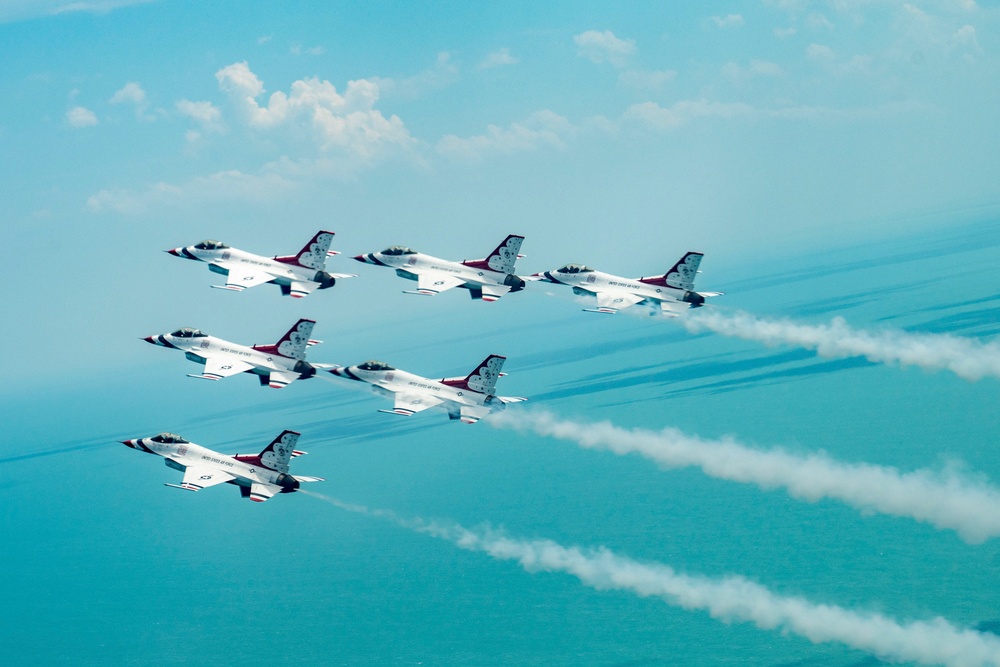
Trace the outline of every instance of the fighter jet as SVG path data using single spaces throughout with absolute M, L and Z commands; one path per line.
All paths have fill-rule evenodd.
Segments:
M 376 392 L 385 395 L 394 395 L 394 409 L 379 412 L 408 416 L 431 407 L 439 406 L 447 411 L 451 419 L 471 424 L 495 410 L 504 410 L 507 404 L 528 400 L 521 397 L 496 396 L 494 389 L 498 377 L 504 375 L 501 370 L 506 357 L 491 355 L 466 377 L 443 378 L 439 380 L 429 379 L 400 370 L 379 361 L 370 361 L 354 366 L 329 369 L 330 373 L 343 378 L 369 383 Z
M 321 342 L 309 338 L 315 321 L 301 318 L 276 344 L 245 346 L 236 344 L 211 336 L 192 328 L 182 328 L 167 334 L 148 336 L 142 339 L 152 344 L 182 350 L 188 359 L 205 366 L 202 374 L 187 376 L 201 379 L 216 380 L 243 372 L 258 374 L 260 384 L 276 388 L 283 388 L 296 379 L 304 379 L 314 376 L 317 370 L 330 368 L 329 364 L 311 364 L 305 361 L 305 347 Z
M 516 292 L 524 289 L 525 281 L 514 273 L 514 267 L 524 236 L 509 235 L 486 259 L 466 260 L 455 262 L 441 259 L 420 253 L 403 246 L 392 246 L 380 252 L 358 255 L 353 258 L 360 262 L 395 268 L 397 275 L 405 279 L 417 281 L 417 290 L 404 290 L 404 293 L 432 296 L 444 291 L 457 287 L 469 290 L 471 298 L 491 302 L 510 292 Z
M 721 292 L 694 292 L 694 282 L 703 254 L 696 252 L 688 252 L 666 273 L 658 276 L 629 279 L 601 272 L 580 264 L 568 264 L 557 270 L 533 274 L 529 279 L 545 281 L 572 286 L 575 295 L 596 295 L 598 308 L 584 308 L 586 312 L 614 313 L 621 309 L 639 304 L 649 307 L 652 314 L 660 313 L 675 316 L 677 310 L 685 307 L 697 308 L 704 304 L 706 297 L 720 296 Z
M 326 289 L 333 286 L 338 278 L 356 277 L 356 274 L 331 273 L 325 271 L 326 256 L 338 254 L 328 250 L 335 233 L 321 230 L 296 255 L 265 257 L 234 248 L 213 240 L 206 240 L 191 246 L 172 249 L 165 251 L 172 255 L 189 259 L 207 262 L 211 271 L 227 276 L 226 285 L 211 285 L 216 288 L 238 291 L 261 284 L 271 282 L 279 286 L 283 295 L 301 299 L 316 289 Z
M 296 476 L 289 474 L 289 459 L 307 453 L 294 449 L 300 433 L 286 429 L 257 455 L 222 454 L 190 442 L 180 436 L 170 433 L 163 433 L 147 438 L 140 438 L 121 441 L 125 445 L 134 449 L 164 457 L 166 466 L 182 471 L 184 475 L 180 485 L 165 482 L 165 486 L 195 491 L 222 483 L 229 483 L 238 486 L 242 497 L 258 502 L 264 502 L 276 494 L 294 492 L 300 488 L 300 483 L 325 481 L 318 477 Z

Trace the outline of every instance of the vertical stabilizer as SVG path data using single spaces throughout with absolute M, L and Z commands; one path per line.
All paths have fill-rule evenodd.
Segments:
M 676 289 L 689 291 L 694 289 L 694 281 L 704 254 L 697 252 L 687 252 L 669 271 L 661 276 L 646 278 L 640 278 L 641 282 L 665 286 Z
M 477 268 L 485 268 L 494 271 L 513 275 L 516 260 L 524 237 L 519 235 L 508 235 L 505 240 L 484 259 L 480 260 L 465 260 L 463 264 Z
M 446 379 L 443 383 L 453 386 L 467 389 L 477 392 L 492 395 L 498 378 L 506 358 L 498 355 L 490 355 L 471 373 L 463 379 Z
M 262 465 L 282 473 L 288 473 L 290 460 L 294 454 L 294 448 L 301 433 L 289 430 L 285 430 L 279 435 L 265 448 L 259 453 L 259 459 Z
M 335 232 L 325 231 L 319 231 L 314 236 L 296 255 L 276 257 L 277 261 L 298 265 L 319 271 L 325 270 L 325 262 Z
M 315 320 L 301 319 L 274 345 L 254 345 L 253 349 L 263 352 L 276 354 L 286 357 L 301 360 L 305 358 L 305 350 L 309 343 Z

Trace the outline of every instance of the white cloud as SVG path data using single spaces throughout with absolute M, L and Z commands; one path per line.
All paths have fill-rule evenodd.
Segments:
M 487 55 L 485 59 L 478 66 L 479 69 L 487 69 L 504 66 L 517 64 L 519 60 L 511 55 L 508 48 L 504 47 Z
M 115 105 L 128 104 L 134 106 L 136 117 L 142 120 L 153 120 L 154 116 L 147 115 L 146 112 L 150 106 L 144 90 L 138 82 L 129 82 L 124 87 L 119 90 L 110 98 L 109 102 Z
M 141 105 L 146 102 L 146 93 L 138 82 L 129 82 L 123 88 L 119 90 L 110 98 L 109 102 L 113 104 L 132 103 L 130 104 Z
M 76 106 L 67 111 L 65 116 L 68 123 L 73 127 L 80 128 L 97 125 L 99 121 L 94 113 L 90 110 L 81 106 Z
M 797 33 L 797 29 L 793 26 L 790 26 L 786 28 L 774 28 L 773 33 L 777 38 L 782 39 L 793 36 Z
M 207 125 L 213 124 L 218 122 L 221 116 L 221 111 L 210 102 L 206 101 L 192 101 L 185 99 L 178 101 L 175 105 L 179 113 Z
M 407 99 L 416 99 L 430 92 L 443 89 L 455 83 L 459 77 L 458 69 L 451 61 L 450 53 L 445 52 L 439 53 L 433 66 L 413 76 L 405 78 L 391 78 L 375 77 L 370 80 L 377 84 L 381 94 L 388 98 L 393 97 Z
M 273 39 L 273 35 L 263 35 L 257 38 L 257 44 L 262 45 L 271 42 Z
M 167 208 L 184 209 L 208 202 L 231 202 L 267 204 L 294 191 L 297 184 L 283 172 L 282 164 L 278 162 L 267 166 L 255 175 L 235 170 L 222 171 L 208 176 L 194 178 L 180 185 L 159 182 L 139 192 L 120 189 L 105 189 L 88 198 L 85 208 L 94 213 L 115 213 L 131 217 L 143 215 L 150 210 Z
M 806 24 L 809 28 L 830 30 L 834 29 L 834 25 L 824 14 L 817 12 L 813 12 L 808 15 L 806 19 Z
M 806 49 L 806 54 L 808 58 L 815 60 L 831 60 L 835 57 L 833 51 L 829 46 L 812 43 Z
M 619 83 L 625 86 L 642 91 L 659 91 L 668 83 L 674 80 L 677 74 L 676 70 L 656 70 L 652 71 L 636 70 L 624 70 L 619 75 Z
M 444 136 L 437 144 L 437 151 L 447 157 L 464 160 L 478 160 L 493 154 L 508 155 L 533 151 L 544 147 L 562 149 L 566 147 L 565 140 L 577 133 L 577 128 L 566 118 L 547 110 L 542 110 L 534 113 L 521 123 L 513 123 L 505 129 L 491 124 L 485 134 L 464 138 L 453 135 Z
M 195 144 L 201 141 L 203 137 L 203 132 L 219 133 L 224 131 L 224 126 L 221 121 L 221 111 L 210 102 L 206 101 L 193 101 L 182 99 L 175 103 L 175 108 L 181 115 L 192 119 L 199 123 L 202 131 L 188 130 L 185 135 L 186 140 L 189 145 Z
M 728 63 L 722 67 L 723 74 L 734 80 L 741 80 L 759 76 L 772 77 L 780 76 L 784 74 L 784 70 L 777 64 L 769 61 L 757 60 L 752 60 L 748 65 L 744 66 L 734 62 Z
M 718 27 L 724 29 L 743 26 L 745 22 L 741 14 L 729 14 L 725 16 L 713 16 L 709 19 Z
M 730 103 L 712 102 L 703 99 L 679 101 L 669 107 L 663 107 L 654 102 L 646 102 L 629 106 L 621 117 L 624 123 L 635 123 L 650 129 L 661 131 L 668 131 L 676 129 L 697 118 L 708 117 L 731 118 L 741 116 L 751 116 L 757 113 L 753 107 L 742 102 Z
M 46 16 L 74 13 L 85 13 L 104 14 L 119 8 L 153 2 L 155 0 L 96 0 L 73 2 L 66 2 L 66 0 L 1 0 L 0 5 L 0 23 L 4 23 Z
M 379 84 L 365 79 L 349 81 L 343 95 L 328 81 L 312 78 L 294 81 L 289 94 L 279 91 L 272 94 L 263 107 L 256 99 L 265 93 L 263 84 L 244 61 L 227 66 L 216 73 L 220 88 L 229 95 L 250 127 L 265 130 L 287 127 L 309 130 L 318 141 L 320 150 L 356 157 L 367 163 L 390 150 L 409 149 L 414 142 L 400 119 L 394 115 L 387 118 L 374 107 L 379 98 Z
M 321 46 L 316 46 L 305 48 L 298 44 L 293 44 L 290 48 L 290 53 L 293 55 L 299 55 L 306 54 L 314 56 L 318 56 L 325 53 L 325 47 Z
M 609 29 L 602 32 L 592 30 L 573 36 L 574 41 L 578 47 L 578 55 L 598 64 L 607 62 L 618 67 L 624 66 L 627 60 L 636 50 L 635 41 L 631 39 L 619 39 Z

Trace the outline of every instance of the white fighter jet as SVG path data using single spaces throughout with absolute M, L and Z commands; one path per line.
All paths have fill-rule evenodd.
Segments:
M 466 377 L 444 378 L 439 380 L 429 379 L 396 369 L 382 362 L 370 361 L 354 366 L 329 369 L 330 373 L 343 378 L 369 383 L 376 392 L 387 396 L 394 395 L 394 409 L 378 411 L 406 416 L 436 406 L 446 409 L 451 420 L 460 420 L 465 423 L 474 423 L 492 411 L 505 409 L 506 404 L 528 400 L 521 397 L 496 396 L 494 389 L 497 378 L 504 375 L 501 370 L 506 357 L 491 355 Z
M 261 284 L 271 282 L 279 286 L 283 295 L 301 299 L 316 289 L 326 289 L 333 286 L 338 278 L 356 277 L 356 274 L 329 273 L 325 269 L 326 256 L 338 254 L 328 249 L 335 233 L 321 230 L 296 255 L 265 257 L 234 248 L 213 240 L 206 240 L 191 246 L 172 249 L 165 251 L 172 255 L 189 259 L 207 262 L 211 271 L 227 276 L 227 284 L 211 286 L 216 288 L 238 291 Z
M 686 306 L 693 308 L 703 306 L 706 297 L 720 296 L 721 292 L 694 292 L 694 282 L 703 254 L 696 252 L 688 252 L 668 271 L 662 275 L 629 279 L 601 272 L 580 264 L 568 264 L 557 270 L 533 274 L 529 279 L 545 281 L 572 286 L 574 294 L 597 296 L 597 308 L 584 308 L 586 312 L 614 313 L 621 309 L 643 303 L 651 309 L 651 314 L 661 313 L 676 316 L 677 310 Z
M 261 503 L 279 493 L 290 493 L 299 489 L 300 483 L 325 481 L 318 477 L 294 476 L 289 473 L 289 459 L 307 453 L 294 449 L 300 433 L 286 429 L 257 455 L 222 454 L 190 442 L 175 434 L 163 433 L 150 437 L 121 441 L 125 445 L 134 449 L 164 457 L 166 466 L 182 471 L 184 475 L 180 485 L 165 483 L 170 487 L 193 491 L 224 483 L 237 485 L 242 497 Z
M 259 377 L 260 384 L 276 388 L 283 388 L 296 379 L 304 379 L 314 376 L 317 370 L 331 368 L 329 364 L 311 364 L 305 360 L 305 351 L 308 346 L 321 342 L 309 338 L 315 323 L 313 320 L 301 319 L 275 344 L 246 346 L 236 344 L 211 336 L 192 328 L 181 328 L 171 333 L 144 337 L 146 342 L 183 351 L 188 359 L 205 366 L 202 374 L 187 376 L 201 379 L 216 380 L 243 372 L 255 374 Z
M 491 302 L 510 292 L 516 292 L 524 289 L 525 281 L 514 273 L 514 267 L 524 236 L 509 235 L 486 259 L 466 260 L 455 262 L 441 259 L 420 253 L 403 246 L 392 246 L 380 252 L 358 255 L 354 257 L 356 261 L 394 268 L 398 276 L 407 279 L 417 281 L 417 289 L 403 291 L 408 294 L 433 295 L 457 287 L 469 290 L 471 298 Z

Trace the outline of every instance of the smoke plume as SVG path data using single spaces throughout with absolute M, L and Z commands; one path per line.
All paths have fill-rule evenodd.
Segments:
M 739 312 L 728 314 L 717 310 L 702 309 L 684 314 L 676 320 L 692 333 L 708 330 L 722 335 L 760 342 L 770 346 L 789 345 L 816 351 L 820 356 L 830 358 L 863 357 L 873 362 L 919 367 L 928 370 L 948 370 L 966 380 L 975 381 L 987 376 L 1000 377 L 1000 345 L 951 335 L 910 333 L 899 330 L 887 330 L 874 333 L 851 328 L 842 317 L 834 317 L 829 324 L 814 325 L 800 324 L 787 320 L 761 319 L 747 313 Z
M 570 441 L 583 448 L 606 450 L 619 455 L 638 454 L 666 468 L 697 467 L 710 477 L 731 481 L 754 484 L 765 490 L 784 488 L 792 497 L 812 502 L 826 498 L 838 500 L 860 510 L 910 518 L 929 523 L 940 529 L 953 529 L 968 543 L 978 543 L 1000 535 L 1000 489 L 981 479 L 972 479 L 953 469 L 902 472 L 892 467 L 861 463 L 840 462 L 823 453 L 797 454 L 778 449 L 765 450 L 748 447 L 729 437 L 717 440 L 702 439 L 671 428 L 655 431 L 621 428 L 609 422 L 590 423 L 561 419 L 547 412 L 508 410 L 484 420 L 495 427 L 533 432 L 539 435 Z
M 626 590 L 642 597 L 657 596 L 668 604 L 690 610 L 706 611 L 714 618 L 729 622 L 750 622 L 760 628 L 798 635 L 814 643 L 838 642 L 853 648 L 869 652 L 885 660 L 947 665 L 951 667 L 1000 667 L 1000 638 L 957 626 L 940 617 L 903 623 L 880 613 L 850 610 L 834 605 L 818 604 L 801 597 L 780 595 L 759 584 L 739 576 L 716 578 L 683 574 L 664 564 L 641 562 L 618 555 L 605 548 L 566 547 L 549 540 L 518 540 L 488 528 L 470 530 L 456 524 L 447 525 L 415 519 L 403 519 L 394 513 L 350 504 L 309 491 L 310 496 L 322 499 L 346 510 L 387 519 L 409 529 L 449 541 L 463 549 L 485 553 L 495 559 L 515 561 L 528 572 L 559 572 L 572 575 L 586 585 L 599 590 Z

